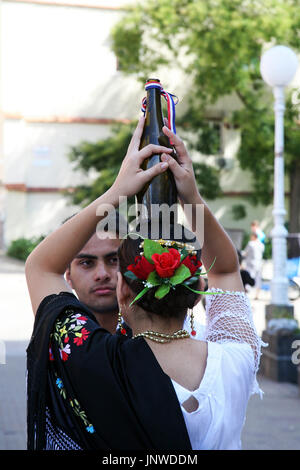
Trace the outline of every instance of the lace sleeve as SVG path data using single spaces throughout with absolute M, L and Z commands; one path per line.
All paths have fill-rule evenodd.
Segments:
M 252 349 L 254 357 L 254 374 L 258 371 L 261 353 L 261 346 L 265 346 L 258 335 L 253 320 L 251 306 L 247 295 L 243 292 L 222 291 L 221 289 L 210 288 L 209 291 L 217 293 L 214 295 L 206 295 L 206 340 L 221 343 L 227 342 L 244 343 L 249 344 Z

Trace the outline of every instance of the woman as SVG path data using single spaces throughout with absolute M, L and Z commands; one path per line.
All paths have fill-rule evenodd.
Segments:
M 232 243 L 198 193 L 191 160 L 182 141 L 165 126 L 164 131 L 174 144 L 178 155 L 178 162 L 171 157 L 169 149 L 150 145 L 139 151 L 139 146 L 145 119 L 141 117 L 116 180 L 108 191 L 50 235 L 32 252 L 26 263 L 26 276 L 33 308 L 36 318 L 32 339 L 28 349 L 28 447 L 32 449 L 52 449 L 184 450 L 197 449 L 239 449 L 241 432 L 244 421 L 248 399 L 252 391 L 257 391 L 255 376 L 258 368 L 260 352 L 260 342 L 252 322 L 250 306 L 243 290 L 236 251 Z M 126 334 L 112 335 L 98 325 L 93 316 L 73 295 L 64 280 L 64 273 L 70 261 L 92 235 L 101 217 L 95 215 L 97 206 L 107 204 L 117 207 L 119 196 L 132 196 L 156 175 L 169 169 L 173 172 L 181 204 L 192 204 L 194 216 L 199 204 L 204 204 L 204 242 L 201 259 L 208 272 L 208 286 L 211 293 L 207 298 L 207 325 L 204 333 L 198 331 L 197 342 L 182 327 L 188 308 L 192 308 L 200 297 L 198 292 L 202 285 L 194 278 L 202 267 L 199 261 L 200 251 L 188 245 L 182 237 L 174 246 L 174 240 L 158 241 L 125 239 L 119 250 L 120 266 L 117 290 L 119 306 L 124 319 L 131 328 L 133 337 L 129 338 Z M 146 171 L 140 170 L 141 163 L 154 152 L 161 153 L 161 163 Z

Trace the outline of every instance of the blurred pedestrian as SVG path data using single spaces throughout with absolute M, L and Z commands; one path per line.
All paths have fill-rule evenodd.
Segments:
M 243 284 L 246 291 L 247 292 L 249 288 L 249 286 L 253 287 L 255 284 L 255 279 L 252 278 L 249 273 L 245 268 L 244 270 L 243 262 L 243 258 L 242 253 L 238 250 L 237 249 L 240 267 L 240 272 Z
M 251 233 L 256 233 L 258 237 L 259 241 L 260 241 L 263 243 L 265 243 L 266 236 L 265 234 L 260 227 L 259 221 L 255 220 L 251 223 Z
M 264 244 L 260 241 L 256 232 L 251 232 L 250 239 L 243 253 L 245 262 L 245 267 L 248 272 L 253 280 L 254 278 L 256 291 L 255 299 L 258 299 L 260 289 L 261 285 L 261 273 L 263 257 L 264 248 Z

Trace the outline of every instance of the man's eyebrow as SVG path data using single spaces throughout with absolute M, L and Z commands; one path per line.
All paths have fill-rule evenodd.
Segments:
M 99 258 L 95 255 L 87 254 L 83 253 L 79 253 L 79 254 L 75 256 L 75 259 L 84 259 L 82 258 L 89 259 L 97 259 Z
M 74 257 L 76 258 L 74 259 L 98 259 L 98 256 L 85 253 L 80 253 Z M 117 250 L 110 252 L 105 254 L 104 257 L 105 258 L 109 258 L 115 256 L 117 256 Z
M 105 258 L 109 258 L 115 256 L 117 256 L 117 250 L 110 252 L 104 255 Z

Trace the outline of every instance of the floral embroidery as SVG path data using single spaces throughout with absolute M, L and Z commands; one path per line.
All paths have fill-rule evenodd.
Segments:
M 73 310 L 69 310 L 64 313 L 70 314 L 63 320 L 58 319 L 55 324 L 54 330 L 50 337 L 49 356 L 50 361 L 54 361 L 54 358 L 52 350 L 51 341 L 55 340 L 59 350 L 60 357 L 63 362 L 67 361 L 71 353 L 71 344 L 75 344 L 78 348 L 85 342 L 91 333 L 83 326 L 87 323 L 88 318 L 80 314 L 75 314 Z M 92 434 L 96 431 L 93 426 L 89 421 L 85 412 L 81 407 L 77 399 L 68 397 L 66 388 L 65 388 L 62 380 L 55 371 L 56 382 L 55 383 L 61 396 L 69 403 L 75 415 L 81 419 L 85 427 L 86 432 Z
M 75 415 L 77 416 L 83 421 L 86 431 L 92 434 L 95 432 L 93 425 L 90 423 L 84 410 L 82 410 L 80 405 L 77 399 L 75 399 L 67 398 L 67 392 L 62 381 L 57 375 L 55 372 L 56 378 L 56 385 L 59 390 L 59 392 L 65 400 L 67 400 L 71 406 Z
M 73 340 L 76 345 L 79 346 L 83 344 L 83 340 L 84 342 L 87 338 L 89 334 L 89 332 L 84 328 L 82 328 L 81 333 L 75 333 L 76 338 Z
M 73 338 L 73 343 L 77 346 L 81 346 L 88 337 L 90 333 L 83 325 L 85 325 L 88 319 L 84 316 L 80 314 L 74 314 L 73 311 L 65 312 L 68 313 L 73 313 L 64 320 L 56 320 L 53 336 L 57 343 L 58 343 L 60 356 L 62 361 L 67 361 L 71 352 L 71 348 L 70 344 Z M 53 359 L 52 350 L 49 357 L 51 361 Z
M 54 358 L 51 346 L 49 346 L 49 359 L 50 361 L 54 361 Z
M 94 432 L 94 427 L 91 425 L 90 425 L 86 427 L 87 432 L 94 433 L 95 431 Z
M 71 352 L 70 348 L 70 344 L 67 344 L 64 348 L 59 350 L 60 352 L 60 356 L 63 361 L 66 361 L 68 358 L 68 356 Z

